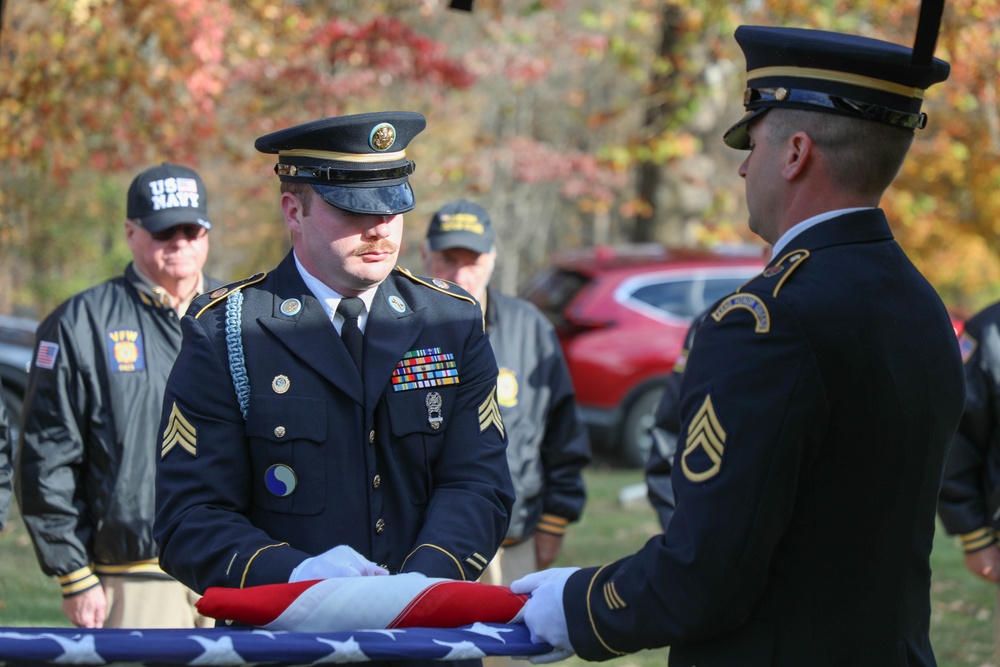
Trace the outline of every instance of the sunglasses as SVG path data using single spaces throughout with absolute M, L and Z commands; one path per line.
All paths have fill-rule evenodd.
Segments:
M 156 232 L 149 232 L 154 240 L 162 242 L 170 241 L 180 232 L 188 241 L 193 241 L 201 238 L 206 235 L 208 230 L 200 225 L 192 224 L 181 224 Z

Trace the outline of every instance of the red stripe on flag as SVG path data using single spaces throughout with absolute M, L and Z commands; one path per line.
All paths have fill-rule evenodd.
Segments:
M 260 585 L 242 589 L 234 588 L 212 587 L 205 591 L 205 595 L 195 604 L 200 614 L 208 617 L 227 620 L 254 626 L 264 626 L 272 622 L 304 592 L 323 580 L 311 580 L 292 583 Z
M 429 586 L 413 599 L 387 627 L 388 629 L 423 627 L 452 628 L 464 626 L 474 622 L 506 624 L 513 620 L 528 599 L 527 595 L 514 594 L 507 587 L 469 582 L 441 582 Z

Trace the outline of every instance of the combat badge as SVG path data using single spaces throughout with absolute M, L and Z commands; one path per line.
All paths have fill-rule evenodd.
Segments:
M 179 446 L 192 456 L 197 457 L 197 430 L 181 412 L 174 401 L 163 436 L 163 441 L 161 449 L 161 459 L 165 457 L 175 446 Z
M 440 428 L 443 422 L 442 412 L 443 402 L 441 395 L 434 390 L 426 395 L 425 403 L 428 413 L 428 422 L 432 429 L 436 430 Z
M 713 312 L 711 316 L 716 322 L 720 322 L 728 314 L 739 309 L 748 310 L 756 320 L 755 333 L 768 333 L 770 329 L 770 318 L 768 309 L 761 299 L 754 294 L 746 293 L 736 293 L 725 298 Z
M 717 417 L 709 394 L 689 426 L 686 446 L 682 454 L 682 469 L 686 478 L 692 482 L 703 482 L 716 476 L 720 472 L 726 438 L 726 434 Z M 696 455 L 700 450 L 703 455 Z
M 484 432 L 491 426 L 495 426 L 502 437 L 505 437 L 505 433 L 502 418 L 496 398 L 496 389 L 495 386 L 485 401 L 480 405 L 478 411 L 479 417 L 480 433 Z

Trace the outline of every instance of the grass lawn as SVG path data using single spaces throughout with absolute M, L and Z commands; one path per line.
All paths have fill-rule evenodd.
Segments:
M 933 578 L 932 601 L 932 640 L 940 667 L 983 667 L 991 664 L 994 587 L 973 578 L 964 568 L 961 553 L 954 541 L 939 530 L 932 555 Z M 586 473 L 589 501 L 582 521 L 570 528 L 561 558 L 555 565 L 596 565 L 611 561 L 633 552 L 659 530 L 655 514 L 643 503 L 625 507 L 618 505 L 618 491 L 627 485 L 642 481 L 641 471 L 615 469 L 598 463 Z M 0 626 L 69 626 L 60 609 L 59 586 L 40 572 L 24 527 L 14 507 L 9 525 L 0 536 Z M 659 649 L 622 657 L 603 663 L 617 667 L 665 667 L 669 650 Z M 575 657 L 558 664 L 574 667 L 590 664 Z

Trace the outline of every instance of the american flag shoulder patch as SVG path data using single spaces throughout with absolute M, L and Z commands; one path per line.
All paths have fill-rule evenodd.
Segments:
M 442 352 L 440 347 L 412 350 L 407 352 L 396 366 L 391 379 L 394 391 L 404 391 L 439 386 L 459 384 L 460 380 L 457 365 L 453 354 Z
M 54 368 L 57 360 L 60 345 L 54 342 L 42 340 L 39 343 L 36 355 L 35 362 L 36 367 L 50 370 Z

